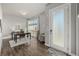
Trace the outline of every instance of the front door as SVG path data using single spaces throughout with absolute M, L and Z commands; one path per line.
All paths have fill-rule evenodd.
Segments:
M 51 47 L 55 48 L 62 51 L 67 51 L 68 45 L 68 30 L 69 32 L 68 27 L 68 7 L 64 5 L 63 7 L 63 5 L 61 6 L 60 6 L 56 8 L 50 10 L 50 30 L 51 34 L 50 35 L 51 43 Z

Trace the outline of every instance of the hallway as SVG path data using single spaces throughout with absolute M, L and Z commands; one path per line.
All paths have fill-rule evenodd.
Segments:
M 31 39 L 31 44 L 28 46 L 27 44 L 17 47 L 16 46 L 13 50 L 10 46 L 9 43 L 9 39 L 7 39 L 3 40 L 2 50 L 1 55 L 4 56 L 47 56 L 48 54 L 48 49 L 45 45 L 41 44 L 34 38 Z

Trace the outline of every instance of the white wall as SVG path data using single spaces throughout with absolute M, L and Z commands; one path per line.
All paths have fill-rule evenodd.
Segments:
M 43 12 L 43 13 L 39 15 L 40 23 L 40 33 L 45 33 L 46 23 L 45 25 L 46 18 L 45 20 L 46 15 L 45 17 L 45 12 Z
M 2 19 L 2 7 L 0 3 L 0 19 Z
M 2 20 L 2 8 L 0 3 L 0 18 Z M 1 52 L 1 46 L 2 46 L 2 39 L 1 39 L 1 35 L 0 35 L 0 52 Z M 1 33 L 0 33 L 1 34 Z
M 26 26 L 26 20 L 27 19 L 16 16 L 3 15 L 2 26 L 2 33 L 3 37 L 10 35 L 10 34 L 16 26 L 16 25 L 20 24 L 18 25 L 21 25 L 21 28 L 25 30 Z
M 76 53 L 76 4 L 72 3 L 71 6 L 71 54 L 75 55 Z

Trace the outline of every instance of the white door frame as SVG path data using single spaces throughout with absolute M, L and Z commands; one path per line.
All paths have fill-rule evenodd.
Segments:
M 77 10 L 78 12 L 77 7 L 77 3 L 76 6 L 76 55 L 79 56 L 79 32 L 78 34 L 79 30 L 79 20 Z
M 70 32 L 66 34 L 68 34 L 68 37 L 66 38 L 67 40 L 66 41 L 67 43 L 69 39 L 69 43 L 65 44 L 66 45 L 64 46 L 68 48 L 64 50 L 62 50 L 63 51 L 70 54 L 71 52 L 71 4 L 64 4 L 59 6 L 58 6 L 49 10 L 49 37 L 50 43 L 49 41 L 50 45 L 51 48 L 51 34 L 50 29 L 52 29 L 51 24 L 51 20 L 50 22 L 51 18 L 51 10 L 55 10 L 59 8 L 68 8 L 69 12 L 68 16 L 69 16 L 68 18 L 69 22 L 68 20 L 69 23 L 65 26 L 68 26 L 68 31 Z M 61 47 L 60 49 L 61 51 Z

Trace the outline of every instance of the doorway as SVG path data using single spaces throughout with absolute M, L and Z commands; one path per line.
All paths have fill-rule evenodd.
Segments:
M 49 27 L 50 31 L 50 46 L 53 48 L 66 52 L 68 52 L 69 48 L 69 40 L 68 42 L 69 38 L 69 13 L 68 15 L 69 11 L 69 10 L 68 6 L 70 5 L 64 4 L 55 8 L 50 9 L 49 11 L 50 13 L 49 12 L 50 18 L 49 24 L 50 28 Z
M 37 37 L 38 27 L 39 22 L 38 24 L 38 18 L 33 18 L 35 19 L 28 20 L 28 32 L 30 32 L 32 37 Z

